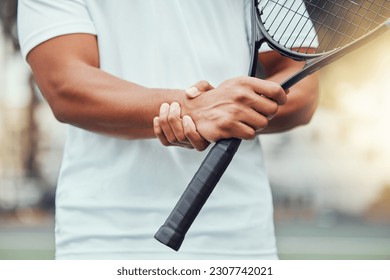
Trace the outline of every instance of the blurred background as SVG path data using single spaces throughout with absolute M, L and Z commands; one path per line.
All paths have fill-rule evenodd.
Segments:
M 310 124 L 287 133 L 263 136 L 262 139 L 274 196 L 277 240 L 281 259 L 390 259 L 390 125 L 390 56 L 389 51 L 390 31 L 380 38 L 329 67 L 321 71 L 321 98 L 318 110 Z M 54 259 L 54 195 L 65 135 L 64 126 L 57 122 L 35 86 L 28 67 L 21 57 L 16 36 L 16 0 L 0 0 L 1 29 L 0 34 L 0 259 Z

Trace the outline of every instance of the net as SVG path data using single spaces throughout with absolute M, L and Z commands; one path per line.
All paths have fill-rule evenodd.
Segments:
M 387 20 L 390 16 L 390 0 L 310 0 L 300 1 L 278 0 L 267 0 L 259 2 L 259 7 L 260 19 L 268 33 L 274 41 L 288 49 L 297 51 L 301 53 L 306 53 L 315 49 L 315 53 L 324 53 L 342 47 L 366 34 Z M 313 32 L 317 33 L 315 39 L 308 39 L 313 37 Z

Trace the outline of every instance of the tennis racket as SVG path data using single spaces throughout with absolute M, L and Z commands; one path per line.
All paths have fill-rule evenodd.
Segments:
M 272 0 L 260 1 L 254 0 L 252 4 L 252 40 L 253 56 L 251 68 L 249 74 L 253 76 L 257 59 L 258 50 L 261 44 L 266 43 L 273 49 L 286 56 L 296 60 L 306 61 L 305 67 L 300 71 L 282 83 L 281 86 L 286 90 L 307 76 L 367 43 L 386 31 L 390 29 L 390 0 L 331 0 L 327 1 L 321 0 L 290 1 L 286 0 Z M 162 243 L 177 251 L 180 247 L 188 230 L 228 166 L 241 143 L 241 139 L 224 139 L 217 142 L 210 151 L 169 216 L 166 221 L 155 234 L 155 238 Z M 315 32 L 318 36 L 313 40 L 313 36 L 309 36 L 310 32 Z

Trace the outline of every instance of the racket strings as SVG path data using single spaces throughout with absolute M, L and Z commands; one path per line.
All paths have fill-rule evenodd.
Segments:
M 321 34 L 321 28 L 325 30 L 323 35 L 319 44 L 323 49 L 328 50 L 332 48 L 337 48 L 345 45 L 359 38 L 373 29 L 387 19 L 385 15 L 387 9 L 387 14 L 389 14 L 389 8 L 384 5 L 387 1 L 382 1 L 382 4 L 377 1 L 363 1 L 362 5 L 358 5 L 358 3 L 353 1 L 326 1 L 321 7 L 311 1 L 308 5 L 313 5 L 314 8 L 324 10 L 326 11 L 326 18 L 322 21 L 313 19 L 314 24 L 319 25 L 318 30 Z M 332 6 L 330 8 L 325 6 L 331 2 Z M 331 17 L 331 21 L 326 21 Z
M 290 31 L 288 36 L 286 40 L 288 41 L 289 43 L 291 39 L 295 40 L 292 43 L 293 46 L 298 38 L 292 39 L 294 34 L 296 34 L 298 29 L 300 29 L 299 34 L 302 34 L 302 31 L 305 25 L 309 22 L 310 22 L 310 18 L 298 12 L 299 11 L 303 9 L 301 8 L 305 6 L 303 0 L 297 8 L 296 6 L 296 12 L 294 12 L 294 2 L 291 3 L 290 7 L 288 7 L 288 11 L 289 13 L 293 12 L 294 14 L 290 21 L 290 25 L 295 19 L 297 21 L 294 28 Z M 285 37 L 287 32 L 287 29 L 283 29 L 285 30 L 281 33 L 281 37 Z M 307 34 L 304 40 L 306 40 L 308 36 L 308 34 Z M 278 28 L 278 30 L 281 25 L 282 27 L 282 22 Z
M 362 21 L 367 14 L 368 10 L 362 11 L 362 15 L 359 15 L 358 11 L 354 11 L 354 10 L 350 8 L 354 6 L 350 6 L 349 7 L 352 17 L 353 18 L 349 22 L 345 20 L 345 11 L 344 6 L 342 6 L 336 2 L 333 2 L 332 10 L 333 12 L 335 7 L 338 9 L 331 22 L 327 27 L 325 34 L 319 44 L 323 49 L 330 49 L 333 43 L 335 48 L 346 44 L 360 37 L 355 34 L 364 34 L 370 30 L 362 27 Z M 332 26 L 336 20 L 337 18 L 338 25 L 334 28 Z M 351 35 L 345 30 L 347 30 L 353 30 Z M 357 22 L 356 19 L 360 16 L 361 20 Z M 346 23 L 344 30 L 342 28 L 344 23 Z M 331 15 L 328 12 L 327 16 Z M 348 4 L 352 5 L 351 2 Z M 361 29 L 360 32 L 357 30 Z
M 306 42 L 309 37 L 311 32 L 302 32 L 305 28 L 305 26 L 310 25 L 310 29 L 313 29 L 310 19 L 305 13 L 306 10 L 303 1 L 289 1 L 287 4 L 286 1 L 277 1 L 272 0 L 268 1 L 260 1 L 259 4 L 263 4 L 263 8 L 261 8 L 260 15 L 266 15 L 265 19 L 261 20 L 268 34 L 280 45 L 290 48 L 294 46 L 301 52 L 303 44 L 295 45 L 294 44 L 298 38 Z M 268 9 L 264 14 L 263 11 L 265 8 Z M 311 41 L 309 48 L 313 43 Z M 275 22 L 279 24 L 275 26 Z M 304 50 L 308 49 L 306 46 Z
M 328 1 L 318 0 L 292 1 L 284 0 L 268 0 L 266 1 L 259 1 L 261 22 L 272 39 L 284 47 L 299 53 L 307 53 L 315 48 L 315 53 L 324 53 L 342 47 L 355 40 L 363 36 L 385 21 L 390 17 L 390 0 L 332 0 Z M 312 36 L 314 31 L 317 35 L 317 38 Z M 275 22 L 280 22 L 276 27 Z

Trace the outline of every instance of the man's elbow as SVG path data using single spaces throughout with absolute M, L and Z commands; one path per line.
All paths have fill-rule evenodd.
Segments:
M 306 94 L 306 100 L 301 116 L 300 125 L 306 125 L 310 123 L 317 109 L 319 101 L 320 90 L 319 89 L 319 80 L 318 75 L 314 75 L 307 80 L 311 79 L 310 80 L 310 84 L 306 87 L 308 87 L 307 91 L 311 93 L 310 94 Z
M 56 104 L 54 105 L 50 105 L 51 109 L 56 120 L 62 123 L 67 123 L 67 124 L 71 123 L 71 117 L 67 109 L 66 110 L 66 106 Z
M 62 123 L 71 123 L 74 116 L 74 112 L 75 102 L 77 102 L 77 99 L 70 85 L 70 83 L 64 80 L 56 79 L 47 79 L 47 84 L 41 89 L 42 93 L 49 105 L 55 118 Z
M 317 106 L 318 105 L 315 105 L 310 108 L 308 108 L 308 109 L 304 115 L 301 120 L 301 125 L 308 125 L 311 121 L 312 120 L 316 110 Z

